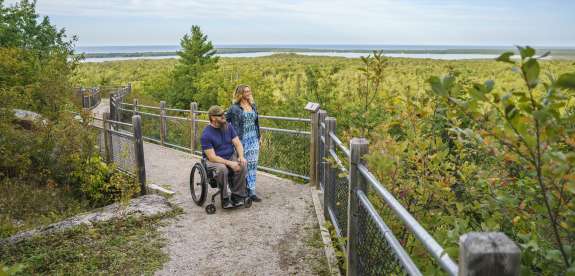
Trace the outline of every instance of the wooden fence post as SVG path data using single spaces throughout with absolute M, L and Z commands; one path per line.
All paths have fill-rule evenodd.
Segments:
M 325 120 L 325 134 L 324 156 L 325 160 L 324 171 L 324 215 L 327 220 L 330 221 L 329 208 L 333 208 L 335 206 L 334 202 L 335 196 L 335 179 L 336 181 L 335 169 L 332 169 L 327 159 L 331 157 L 330 150 L 334 149 L 333 141 L 332 141 L 328 133 L 332 132 L 335 134 L 336 123 L 336 119 L 333 117 L 327 117 Z
M 103 122 L 104 136 L 105 158 L 106 162 L 109 163 L 113 162 L 113 151 L 112 136 L 110 130 L 111 128 L 109 120 L 110 118 L 110 113 L 108 112 L 103 112 Z
M 109 109 L 110 119 L 112 120 L 116 120 L 117 118 L 115 117 L 117 113 L 116 110 L 116 101 L 115 103 L 116 94 L 115 92 L 111 92 L 109 98 Z
M 161 101 L 160 104 L 160 137 L 161 145 L 164 145 L 166 138 L 166 117 L 165 119 L 166 114 L 165 105 L 165 101 Z
M 195 152 L 196 147 L 197 143 L 198 125 L 196 119 L 197 121 L 197 115 L 196 113 L 198 109 L 198 104 L 195 102 L 191 102 L 190 105 L 190 117 L 191 123 L 190 127 L 191 133 L 191 140 L 190 142 L 191 154 L 194 154 Z
M 133 114 L 135 115 L 139 115 L 138 108 L 138 100 L 139 99 L 135 98 L 133 100 Z
M 317 161 L 316 150 L 317 144 L 318 122 L 318 111 L 311 111 L 311 121 L 310 144 L 310 170 L 309 174 L 310 178 L 310 184 L 317 187 L 316 165 Z
M 358 258 L 357 252 L 358 248 L 358 238 L 362 233 L 361 225 L 359 219 L 359 200 L 356 194 L 358 190 L 366 191 L 366 181 L 360 174 L 358 168 L 358 164 L 363 163 L 361 159 L 364 154 L 368 153 L 368 141 L 364 138 L 353 138 L 350 143 L 349 176 L 348 208 L 347 223 L 347 254 L 348 258 L 347 267 L 347 275 L 359 275 L 359 268 L 360 264 Z
M 499 232 L 472 232 L 461 236 L 459 242 L 460 246 L 459 259 L 459 276 L 476 276 L 491 275 L 516 276 L 520 274 L 520 250 L 514 242 L 503 233 Z
M 146 180 L 145 161 L 144 156 L 143 141 L 141 123 L 141 119 L 140 115 L 132 115 L 132 122 L 134 131 L 133 136 L 134 134 L 134 146 L 135 152 L 134 150 L 136 165 L 136 173 L 141 190 L 141 195 L 145 195 L 147 192 Z
M 316 164 L 315 169 L 317 182 L 315 187 L 319 190 L 323 190 L 325 186 L 324 174 L 323 173 L 325 166 L 324 160 L 325 154 L 324 149 L 324 145 L 321 138 L 325 136 L 325 129 L 321 129 L 322 122 L 325 126 L 325 119 L 328 113 L 324 110 L 318 110 L 318 122 L 316 146 Z

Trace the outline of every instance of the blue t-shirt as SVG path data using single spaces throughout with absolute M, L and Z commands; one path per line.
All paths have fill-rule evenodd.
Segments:
M 219 128 L 215 128 L 210 125 L 207 125 L 202 132 L 201 141 L 203 155 L 204 159 L 206 156 L 204 152 L 207 149 L 214 149 L 216 155 L 221 157 L 225 159 L 230 159 L 234 153 L 234 147 L 232 143 L 233 138 L 237 137 L 236 132 L 231 124 L 227 122 L 227 130 L 223 131 Z

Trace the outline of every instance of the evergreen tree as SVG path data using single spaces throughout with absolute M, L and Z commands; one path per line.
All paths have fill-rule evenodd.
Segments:
M 204 85 L 202 80 L 206 73 L 217 68 L 218 57 L 214 56 L 216 52 L 211 42 L 207 39 L 207 35 L 203 34 L 199 26 L 195 25 L 191 27 L 191 34 L 185 34 L 180 43 L 182 49 L 178 54 L 180 58 L 173 72 L 173 88 L 168 95 L 168 100 L 171 105 L 182 108 L 188 107 L 190 102 L 194 101 L 199 102 L 200 106 L 206 106 L 213 102 L 217 99 L 217 95 L 208 87 Z

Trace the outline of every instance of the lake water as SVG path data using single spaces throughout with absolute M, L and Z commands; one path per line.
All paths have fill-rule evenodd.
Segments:
M 483 59 L 493 59 L 497 57 L 497 55 L 485 54 L 422 54 L 400 53 L 387 53 L 384 55 L 389 57 L 410 58 L 428 59 L 449 60 Z M 357 58 L 368 55 L 365 53 L 341 52 L 293 52 L 293 54 L 312 56 L 326 56 L 350 58 Z M 150 59 L 161 59 L 180 58 L 177 56 L 151 56 L 147 57 L 122 57 L 100 58 L 86 58 L 81 62 L 99 62 L 114 61 L 127 60 Z M 223 58 L 247 58 L 262 57 L 280 53 L 281 52 L 252 52 L 250 53 L 242 53 L 216 54 Z
M 497 57 L 499 53 L 514 49 L 514 46 L 477 46 L 471 45 L 467 46 L 451 45 L 310 45 L 300 44 L 296 45 L 278 44 L 244 45 L 216 45 L 217 48 L 226 48 L 245 49 L 247 52 L 239 53 L 226 53 L 217 55 L 224 58 L 231 57 L 239 57 L 248 58 L 268 56 L 277 53 L 281 53 L 284 48 L 287 52 L 301 55 L 316 56 L 328 56 L 350 58 L 357 58 L 365 56 L 369 53 L 358 53 L 353 51 L 363 50 L 382 50 L 389 51 L 383 55 L 391 57 L 448 60 L 483 59 L 493 59 Z M 142 45 L 136 46 L 100 46 L 78 47 L 74 50 L 79 53 L 95 54 L 110 53 L 133 53 L 156 52 L 174 52 L 180 50 L 179 45 L 154 45 L 150 46 Z M 177 58 L 177 56 L 166 56 L 130 57 L 86 58 L 83 62 L 99 62 L 125 60 L 150 59 L 162 59 Z M 554 47 L 543 47 L 540 49 L 550 50 L 555 54 L 562 56 L 567 51 L 570 56 L 574 56 L 575 48 L 571 47 Z M 296 52 L 292 51 L 297 48 Z

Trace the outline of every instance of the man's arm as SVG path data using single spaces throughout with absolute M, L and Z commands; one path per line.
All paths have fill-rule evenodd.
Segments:
M 236 137 L 232 139 L 232 142 L 235 148 L 238 155 L 238 159 L 244 159 L 244 151 L 243 146 L 241 143 L 240 139 L 236 136 Z
M 207 159 L 211 162 L 215 163 L 219 163 L 223 164 L 227 166 L 232 166 L 235 162 L 228 160 L 216 155 L 214 149 L 212 148 L 208 149 L 205 149 L 204 152 L 206 155 Z

